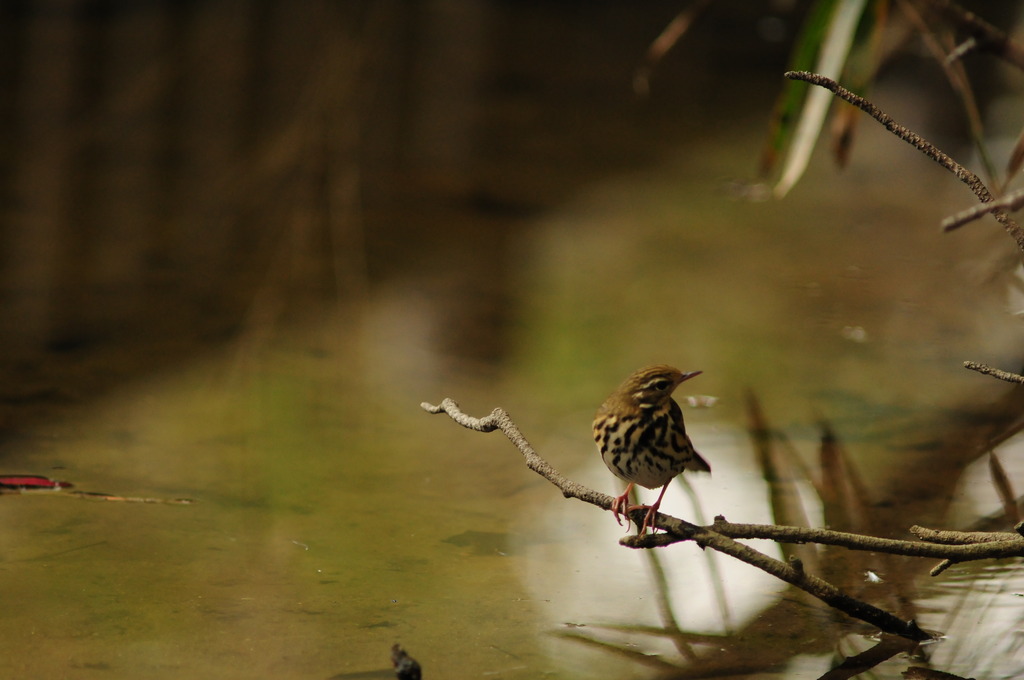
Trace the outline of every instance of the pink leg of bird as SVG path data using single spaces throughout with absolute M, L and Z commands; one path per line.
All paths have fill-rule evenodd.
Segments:
M 627 513 L 633 510 L 640 509 L 649 509 L 638 532 L 639 537 L 645 535 L 647 528 L 650 527 L 654 529 L 653 523 L 661 504 L 663 498 L 670 482 L 663 486 L 656 501 L 651 506 L 642 505 L 629 507 L 625 508 Z
M 627 531 L 630 523 L 628 512 L 634 508 L 628 507 L 629 499 L 629 495 L 634 485 L 631 481 L 627 486 L 623 494 L 614 498 L 611 505 L 611 510 L 617 522 L 621 527 L 621 519 L 619 515 L 626 514 Z

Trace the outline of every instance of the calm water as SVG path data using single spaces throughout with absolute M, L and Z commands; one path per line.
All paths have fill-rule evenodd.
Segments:
M 984 442 L 1009 428 L 1020 408 L 1003 384 L 962 369 L 968 358 L 1011 369 L 1020 363 L 1021 326 L 1010 305 L 1013 243 L 989 221 L 941 237 L 939 219 L 971 203 L 966 189 L 866 123 L 850 168 L 841 173 L 819 156 L 808 179 L 782 202 L 734 201 L 729 184 L 753 173 L 787 48 L 759 37 L 760 14 L 712 14 L 658 73 L 650 100 L 630 93 L 631 69 L 676 9 L 529 3 L 289 3 L 224 1 L 200 4 L 53 2 L 3 16 L 0 305 L 3 309 L 0 474 L 33 473 L 71 481 L 77 490 L 153 499 L 193 498 L 192 505 L 99 500 L 52 493 L 0 496 L 0 668 L 6 678 L 387 678 L 389 646 L 399 640 L 434 678 L 820 677 L 848 656 L 877 654 L 874 677 L 897 678 L 912 665 L 988 680 L 1022 674 L 1022 580 L 1016 562 L 980 563 L 930 578 L 927 563 L 827 551 L 805 556 L 839 586 L 946 636 L 917 650 L 895 646 L 750 569 L 682 544 L 646 556 L 618 546 L 622 531 L 607 514 L 568 500 L 528 470 L 501 435 L 472 433 L 417 406 L 449 395 L 475 416 L 505 406 L 540 452 L 570 477 L 609 493 L 621 490 L 593 450 L 588 427 L 595 407 L 630 370 L 657 361 L 705 371 L 685 388 L 717 399 L 713 408 L 686 408 L 692 438 L 715 471 L 670 491 L 664 510 L 694 520 L 772 521 L 771 492 L 747 434 L 746 395 L 756 395 L 769 423 L 786 437 L 779 454 L 791 483 L 787 521 L 833 522 L 832 510 L 815 491 L 821 422 L 832 426 L 866 492 L 853 516 L 879 533 L 903 537 L 910 525 L 963 528 L 1000 508 L 987 471 Z M 898 82 L 877 100 L 910 125 L 928 125 L 929 95 Z M 1012 481 L 1024 478 L 1024 454 L 1013 439 L 999 450 Z

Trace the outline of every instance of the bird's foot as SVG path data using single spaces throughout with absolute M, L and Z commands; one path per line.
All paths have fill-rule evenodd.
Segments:
M 649 527 L 653 533 L 656 529 L 654 522 L 659 509 L 659 504 L 651 505 L 635 505 L 626 507 L 623 512 L 627 515 L 627 522 L 630 513 L 636 510 L 648 510 L 642 523 L 639 527 L 637 536 L 644 536 Z
M 622 526 L 622 517 L 624 514 L 626 521 L 627 532 L 628 531 L 631 521 L 628 513 L 636 507 L 629 507 L 629 488 L 625 493 L 619 496 L 615 496 L 610 507 L 618 525 Z
M 648 510 L 642 523 L 638 528 L 638 535 L 641 536 L 645 535 L 648 528 L 655 530 L 654 521 L 660 506 L 661 497 L 652 505 L 630 505 L 629 495 L 633 487 L 632 482 L 627 488 L 622 495 L 614 497 L 610 508 L 618 524 L 622 526 L 622 517 L 624 516 L 626 520 L 627 533 L 631 523 L 630 513 L 636 510 Z
M 653 533 L 656 528 L 654 522 L 659 508 L 658 503 L 650 506 L 643 506 L 648 508 L 648 512 L 646 514 L 642 525 L 638 533 L 638 536 L 644 536 L 648 527 L 649 527 Z

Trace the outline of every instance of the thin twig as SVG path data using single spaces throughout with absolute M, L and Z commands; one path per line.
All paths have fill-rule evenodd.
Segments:
M 800 560 L 792 560 L 789 564 L 768 556 L 750 547 L 710 529 L 690 525 L 684 529 L 686 535 L 673 535 L 673 531 L 663 534 L 651 534 L 643 536 L 627 536 L 619 542 L 627 547 L 644 548 L 667 545 L 683 540 L 692 540 L 702 548 L 710 548 L 738 559 L 804 591 L 832 607 L 860 620 L 870 623 L 883 631 L 915 640 L 925 640 L 931 637 L 913 621 L 905 621 L 885 611 L 847 595 L 830 583 L 805 571 Z
M 490 415 L 483 418 L 476 418 L 463 413 L 458 404 L 454 400 L 446 398 L 437 406 L 424 402 L 420 407 L 432 414 L 446 413 L 457 423 L 469 429 L 484 432 L 500 430 L 523 455 L 529 468 L 542 476 L 560 489 L 566 498 L 576 498 L 610 511 L 613 498 L 567 479 L 537 454 L 509 416 L 507 412 L 500 408 L 495 408 Z M 633 513 L 642 520 L 643 510 L 637 510 Z
M 778 525 L 732 524 L 717 516 L 712 527 L 702 527 L 726 538 L 767 539 L 782 543 L 814 543 L 840 546 L 848 549 L 906 556 L 938 558 L 943 560 L 930 571 L 931 576 L 936 576 L 955 564 L 974 560 L 1024 556 L 1024 535 L 1004 532 L 938 532 L 914 526 L 911 531 L 930 543 L 883 538 L 830 530 Z M 630 547 L 639 548 L 661 547 L 692 539 L 704 547 L 698 534 L 688 530 L 676 535 L 670 530 L 665 534 L 626 537 L 622 542 Z M 855 616 L 859 616 L 833 603 L 826 597 L 833 597 L 813 580 L 806 580 L 801 584 L 782 577 L 760 564 L 751 563 L 801 588 L 829 604 Z M 722 548 L 713 541 L 706 545 L 746 561 L 743 555 Z M 881 626 L 882 631 L 894 632 Z
M 949 20 L 968 32 L 975 42 L 974 48 L 979 51 L 986 51 L 999 57 L 1020 69 L 1024 71 L 1024 46 L 1010 38 L 1007 34 L 973 13 L 961 7 L 950 0 L 925 0 L 924 4 L 930 8 L 936 10 L 942 14 Z
M 650 44 L 645 55 L 644 63 L 635 70 L 633 78 L 633 88 L 636 95 L 647 97 L 650 93 L 650 84 L 651 76 L 654 70 L 668 52 L 675 46 L 689 29 L 702 11 L 710 4 L 710 0 L 698 0 L 679 13 L 662 31 L 660 35 Z
M 940 227 L 945 231 L 950 231 L 977 219 L 989 213 L 999 210 L 1018 211 L 1024 204 L 1024 190 L 1017 190 L 996 200 L 966 209 L 943 220 Z
M 947 80 L 960 100 L 969 126 L 970 135 L 981 162 L 994 185 L 995 193 L 1001 193 L 997 180 L 998 174 L 984 142 L 984 126 L 966 69 L 960 59 L 967 51 L 977 48 L 977 41 L 972 38 L 958 48 L 951 47 L 952 38 L 947 35 L 939 36 L 936 24 L 930 17 L 925 18 L 920 11 L 911 4 L 904 2 L 901 6 L 905 15 L 916 28 L 921 39 L 945 73 Z
M 840 98 L 857 107 L 872 117 L 899 138 L 916 148 L 940 165 L 948 170 L 969 187 L 979 200 L 983 203 L 991 202 L 994 197 L 978 176 L 916 133 L 901 125 L 871 102 L 841 86 L 833 80 L 821 75 L 804 71 L 789 71 L 784 74 L 789 79 L 802 81 L 825 88 Z M 995 209 L 993 215 L 1016 242 L 1020 250 L 1024 253 L 1024 231 L 1003 210 Z
M 946 559 L 943 560 L 929 571 L 929 576 L 936 577 L 955 564 L 953 560 Z
M 955 49 L 948 54 L 944 62 L 944 66 L 950 66 L 955 62 L 960 62 L 969 54 L 978 50 L 979 44 L 976 38 L 971 37 L 958 45 Z
M 945 541 L 921 542 L 932 540 L 926 536 L 935 536 L 920 527 L 914 527 L 910 530 L 919 536 L 923 541 L 906 541 L 824 529 L 788 526 L 753 524 L 735 524 L 718 517 L 709 528 L 720 534 L 737 539 L 766 539 L 781 543 L 811 543 L 840 546 L 849 549 L 915 557 L 948 558 L 960 561 L 1010 557 L 1024 557 L 1024 540 L 1015 533 L 1001 532 L 989 534 L 982 532 L 951 532 L 968 538 L 959 542 Z
M 981 363 L 969 361 L 965 361 L 963 367 L 983 374 L 992 376 L 1005 381 L 1013 383 L 1024 384 L 1024 376 L 1014 373 L 1007 372 Z
M 1020 538 L 1019 533 L 1009 532 L 966 532 L 947 530 L 936 530 L 915 525 L 910 527 L 910 531 L 921 539 L 930 543 L 950 545 L 963 545 L 1007 541 Z

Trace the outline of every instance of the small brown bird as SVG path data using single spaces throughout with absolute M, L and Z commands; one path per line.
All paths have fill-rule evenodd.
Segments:
M 613 501 L 611 510 L 620 526 L 620 514 L 647 508 L 647 512 L 638 534 L 644 535 L 653 522 L 668 485 L 672 479 L 686 470 L 710 472 L 710 466 L 694 449 L 685 429 L 681 408 L 672 398 L 672 394 L 679 384 L 698 375 L 701 371 L 684 373 L 669 365 L 655 365 L 635 371 L 608 397 L 597 412 L 593 425 L 594 437 L 603 460 L 612 473 L 628 483 L 625 491 Z M 628 506 L 628 496 L 635 483 L 650 489 L 662 487 L 656 502 L 651 505 Z

